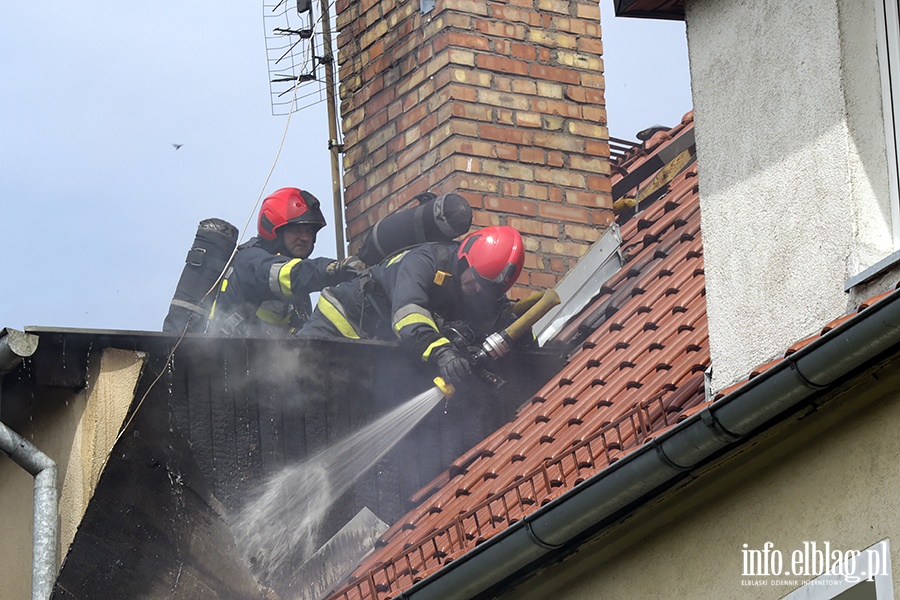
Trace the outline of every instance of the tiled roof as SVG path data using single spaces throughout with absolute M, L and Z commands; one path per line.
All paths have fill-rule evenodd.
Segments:
M 696 165 L 687 165 L 667 184 L 667 193 L 621 225 L 625 263 L 618 273 L 603 285 L 594 301 L 560 335 L 564 340 L 580 344 L 564 368 L 520 409 L 515 419 L 454 462 L 448 471 L 420 492 L 421 504 L 384 533 L 374 553 L 364 561 L 334 598 L 390 598 L 614 462 L 662 430 L 678 422 L 704 401 L 704 371 L 709 363 L 705 294 Z M 660 133 L 622 157 L 613 185 L 693 127 L 690 113 L 675 129 Z M 638 187 L 653 179 L 653 171 Z
M 696 163 L 672 159 L 666 167 L 678 163 L 675 177 L 671 169 L 661 190 L 646 197 L 659 199 L 630 217 L 631 208 L 622 214 L 621 232 L 626 263 L 601 288 L 593 302 L 556 337 L 578 345 L 565 367 L 519 410 L 517 417 L 453 463 L 449 470 L 416 495 L 421 504 L 385 532 L 374 551 L 331 598 L 345 600 L 391 598 L 554 499 L 711 403 L 705 399 L 703 373 L 710 362 L 708 341 Z M 693 134 L 692 112 L 677 127 L 656 134 L 644 144 L 630 149 L 614 164 L 613 186 L 637 172 L 672 143 L 683 159 L 684 136 Z M 856 311 L 829 322 L 820 331 L 791 345 L 783 355 L 752 370 L 749 377 L 715 394 L 714 402 L 745 387 L 748 381 L 781 364 L 793 354 L 881 303 L 900 295 L 900 283 L 897 288 L 861 302 Z M 641 192 L 660 184 L 655 171 L 619 197 L 642 197 Z

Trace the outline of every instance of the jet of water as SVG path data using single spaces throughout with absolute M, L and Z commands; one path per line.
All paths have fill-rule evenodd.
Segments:
M 256 576 L 263 583 L 269 582 L 274 574 L 282 572 L 287 567 L 300 565 L 315 553 L 318 531 L 331 505 L 386 453 L 444 397 L 443 393 L 436 387 L 423 392 L 347 438 L 296 465 L 287 467 L 266 482 L 259 493 L 232 519 L 232 527 L 237 545 Z

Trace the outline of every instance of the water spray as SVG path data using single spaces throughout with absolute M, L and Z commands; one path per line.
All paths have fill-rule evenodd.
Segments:
M 319 534 L 320 527 L 333 502 L 345 492 L 443 399 L 450 399 L 455 393 L 455 387 L 440 376 L 433 379 L 434 385 L 346 439 L 296 465 L 289 466 L 266 482 L 240 511 L 230 519 L 236 542 L 259 582 L 276 587 L 295 585 L 291 578 L 297 567 L 314 553 L 321 542 Z M 514 304 L 510 309 L 518 318 L 508 327 L 487 337 L 475 351 L 469 351 L 468 345 L 464 347 L 474 366 L 496 380 L 484 367 L 506 355 L 521 336 L 530 331 L 533 324 L 561 301 L 554 290 L 535 294 Z
M 448 395 L 452 395 L 452 387 L 442 381 L 439 388 L 437 384 L 397 407 L 348 437 L 297 464 L 289 465 L 274 475 L 255 491 L 242 508 L 230 516 L 229 521 L 239 550 L 258 581 L 275 590 L 290 588 L 300 584 L 293 578 L 302 571 L 298 568 L 312 557 L 324 540 L 320 536 L 321 527 L 332 506 L 362 475 L 368 471 L 411 429 Z

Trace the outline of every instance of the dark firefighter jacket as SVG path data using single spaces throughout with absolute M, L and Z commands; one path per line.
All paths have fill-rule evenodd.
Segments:
M 508 304 L 505 297 L 493 300 L 474 302 L 464 297 L 459 284 L 457 251 L 459 244 L 455 242 L 443 243 L 428 243 L 417 246 L 370 268 L 354 280 L 323 290 L 313 316 L 300 331 L 299 336 L 333 335 L 335 329 L 346 338 L 396 340 L 426 361 L 438 347 L 450 343 L 440 330 L 444 322 L 462 322 L 477 333 L 487 333 L 502 308 Z
M 298 259 L 273 253 L 266 249 L 267 241 L 255 237 L 240 246 L 220 286 L 218 295 L 211 311 L 208 331 L 214 335 L 288 337 L 295 331 L 312 312 L 309 294 L 347 279 L 349 275 L 329 274 L 326 269 L 333 259 L 325 258 Z

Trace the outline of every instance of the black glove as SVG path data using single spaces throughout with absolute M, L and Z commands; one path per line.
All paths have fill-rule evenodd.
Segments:
M 466 383 L 472 372 L 470 362 L 450 344 L 439 347 L 434 353 L 433 357 L 441 376 L 447 382 L 457 387 Z
M 341 260 L 334 260 L 326 266 L 326 272 L 330 275 L 334 275 L 338 274 L 345 275 L 352 278 L 360 274 L 367 266 L 355 255 L 351 255 Z

